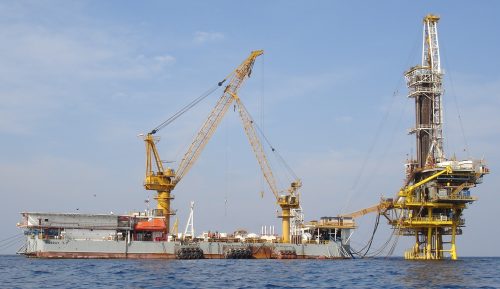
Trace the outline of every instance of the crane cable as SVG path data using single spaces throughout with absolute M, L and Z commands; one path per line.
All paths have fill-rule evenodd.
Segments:
M 451 89 L 451 93 L 453 97 L 454 102 L 457 113 L 460 128 L 464 143 L 464 150 L 466 153 L 469 159 L 471 158 L 470 153 L 467 136 L 466 135 L 462 119 L 460 107 L 459 100 L 457 96 L 451 71 L 452 71 L 448 62 L 444 47 L 440 48 L 443 49 L 443 59 L 445 63 L 446 66 L 450 68 L 447 72 L 446 74 L 448 77 Z
M 153 130 L 149 133 L 154 134 L 160 130 L 167 126 L 196 105 L 214 92 L 225 82 L 227 78 L 226 78 L 219 82 L 204 93 L 192 101 L 177 112 L 159 125 L 153 129 Z
M 22 232 L 21 234 L 17 234 L 8 238 L 1 240 L 0 241 L 0 250 L 3 250 L 11 247 L 14 245 L 19 244 L 19 242 L 23 241 L 24 234 Z
M 250 113 L 249 111 L 244 108 L 242 109 L 245 109 L 248 116 L 251 124 L 255 127 L 271 150 L 278 160 L 285 168 L 292 177 L 296 180 L 298 180 L 297 174 L 293 171 L 293 169 L 289 166 L 285 160 L 271 143 L 267 137 L 264 133 L 264 132 L 254 120 L 254 119 Z
M 24 235 L 23 233 L 18 233 L 14 235 L 1 240 L 0 239 L 0 244 L 4 242 L 8 241 L 12 239 L 17 238 Z
M 266 135 L 265 135 L 263 131 L 252 119 L 252 122 L 262 136 L 265 141 L 270 148 L 273 153 L 277 158 L 283 165 L 290 175 L 296 180 L 298 179 L 297 175 L 296 174 L 293 170 L 287 163 L 285 160 L 279 153 L 275 148 L 270 142 Z
M 384 127 L 395 105 L 395 101 L 399 95 L 399 89 L 403 83 L 403 78 L 399 77 L 394 91 L 391 98 L 389 108 L 385 113 L 381 119 L 379 123 L 369 147 L 362 161 L 361 166 L 354 178 L 354 182 L 348 192 L 348 195 L 344 204 L 341 210 L 342 213 L 349 207 L 353 196 L 358 194 L 364 187 L 368 186 L 372 179 L 374 174 L 371 175 L 368 180 L 364 182 L 360 188 L 361 181 L 364 177 L 365 172 L 369 161 L 375 148 L 378 143 Z M 420 37 L 417 37 L 412 47 L 405 63 L 405 67 L 409 66 L 409 65 L 417 50 L 418 45 Z M 393 138 L 391 135 L 391 142 Z M 420 36 L 420 33 L 416 34 Z M 392 134 L 394 135 L 394 130 Z

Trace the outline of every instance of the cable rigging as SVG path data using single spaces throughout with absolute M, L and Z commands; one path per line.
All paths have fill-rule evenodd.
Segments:
M 160 130 L 167 126 L 178 118 L 185 113 L 195 106 L 200 102 L 213 93 L 227 80 L 225 79 L 224 79 L 208 90 L 195 99 L 178 111 L 173 115 L 156 127 L 149 133 L 154 134 Z
M 364 157 L 360 168 L 349 191 L 346 201 L 341 210 L 343 213 L 350 205 L 352 198 L 370 184 L 374 176 L 372 173 L 369 178 L 361 185 L 360 185 L 365 173 L 369 161 L 376 146 L 379 142 L 380 136 L 395 105 L 396 100 L 399 95 L 399 89 L 403 84 L 404 78 L 398 77 L 397 83 L 392 95 L 389 108 L 381 118 L 369 147 Z M 416 53 L 419 41 L 418 32 L 415 38 L 415 42 L 412 47 L 409 54 L 404 67 L 407 67 Z M 389 146 L 387 145 L 384 152 L 376 163 L 380 163 L 380 161 L 386 153 Z M 392 142 L 395 129 L 391 134 L 390 142 Z M 399 119 L 396 123 L 400 124 Z

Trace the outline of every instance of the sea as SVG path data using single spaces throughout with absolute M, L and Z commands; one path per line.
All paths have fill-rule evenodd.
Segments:
M 341 260 L 91 260 L 59 259 L 31 259 L 16 255 L 1 255 L 0 260 L 0 288 L 169 288 L 500 288 L 500 257 L 465 257 L 455 261 L 405 261 L 401 257 Z

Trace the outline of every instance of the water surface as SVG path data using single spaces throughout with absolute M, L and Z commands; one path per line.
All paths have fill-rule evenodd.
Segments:
M 5 255 L 0 257 L 0 288 L 500 288 L 500 258 L 463 258 L 457 261 L 406 261 L 400 258 L 376 259 L 332 260 L 78 260 L 64 259 L 60 260 L 30 259 L 21 256 Z

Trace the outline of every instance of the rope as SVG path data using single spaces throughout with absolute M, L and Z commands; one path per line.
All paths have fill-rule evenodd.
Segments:
M 251 122 L 260 134 L 264 140 L 278 160 L 285 168 L 288 172 L 295 180 L 299 179 L 297 175 L 275 148 L 264 133 L 264 132 L 260 127 L 254 120 L 254 119 L 248 111 L 247 112 Z
M 12 236 L 5 239 L 0 240 L 0 244 L 6 241 L 22 236 L 24 236 L 24 234 L 23 233 L 19 233 L 17 234 Z
M 389 108 L 384 115 L 381 120 L 376 130 L 376 132 L 361 165 L 361 168 L 359 169 L 357 174 L 352 185 L 345 203 L 342 209 L 341 208 L 341 213 L 344 213 L 347 208 L 348 208 L 353 197 L 355 195 L 363 188 L 369 185 L 373 179 L 374 174 L 371 174 L 371 177 L 365 182 L 363 186 L 359 186 L 362 177 L 366 169 L 367 164 L 374 149 L 379 140 L 382 129 L 384 128 L 388 118 L 394 107 L 395 101 L 399 95 L 399 89 L 403 83 L 403 77 L 398 77 L 396 88 L 393 92 Z M 404 67 L 408 67 L 414 56 L 419 42 L 420 36 L 420 32 L 419 32 L 411 49 L 405 64 Z M 390 138 L 390 143 L 392 143 L 394 139 L 394 135 L 397 127 L 396 125 Z M 400 125 L 400 120 L 402 116 L 401 112 L 397 122 L 397 125 Z M 385 155 L 388 149 L 388 146 L 385 146 L 385 152 L 382 154 Z
M 17 244 L 22 241 L 23 241 L 24 235 L 25 234 L 20 234 L 22 235 L 18 235 L 13 238 L 11 238 L 11 240 L 4 243 L 0 245 L 0 250 L 4 250 L 11 247 L 16 244 Z
M 470 155 L 468 141 L 465 132 L 461 115 L 460 107 L 458 101 L 453 80 L 451 73 L 451 67 L 447 74 L 449 79 L 451 89 L 451 93 L 453 97 L 456 111 L 458 116 L 459 124 L 465 147 L 464 150 L 467 154 L 467 156 L 470 160 L 471 156 Z M 445 52 L 443 48 L 443 53 L 446 67 L 450 67 L 447 58 L 447 57 Z
M 262 136 L 265 141 L 270 148 L 273 153 L 286 169 L 291 176 L 295 179 L 298 179 L 297 175 L 275 148 L 270 142 L 266 135 L 264 133 L 262 129 L 254 122 L 253 123 L 259 132 Z
M 192 101 L 166 120 L 156 127 L 149 133 L 154 134 L 168 125 L 174 121 L 186 112 L 192 108 L 204 99 L 210 95 L 218 89 L 226 80 L 227 79 L 224 79 L 211 88 L 201 95 Z

